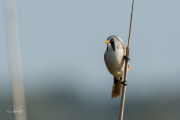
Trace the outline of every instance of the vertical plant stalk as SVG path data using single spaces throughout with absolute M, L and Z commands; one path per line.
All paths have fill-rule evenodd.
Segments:
M 23 109 L 22 113 L 15 113 L 15 120 L 26 120 L 26 110 L 25 101 L 23 84 L 22 75 L 21 61 L 20 57 L 19 42 L 18 29 L 16 13 L 16 9 L 15 0 L 5 0 L 5 13 L 6 19 L 7 35 L 8 47 L 9 55 L 10 73 L 12 82 L 13 105 L 14 104 L 18 109 Z M 13 109 L 13 106 L 12 107 Z M 22 106 L 24 107 L 21 107 Z
M 120 109 L 119 120 L 123 120 L 124 111 L 125 101 L 126 89 L 126 85 L 123 85 L 122 89 L 122 93 L 121 100 Z M 129 34 L 128 43 L 126 50 L 126 54 L 127 58 L 129 58 L 130 48 L 129 49 L 130 44 L 131 30 L 132 21 L 133 13 L 134 0 L 133 0 L 132 5 L 131 17 L 130 22 Z M 127 84 L 127 78 L 128 68 L 127 70 L 128 66 L 129 59 L 125 59 L 125 68 L 124 79 L 124 83 Z

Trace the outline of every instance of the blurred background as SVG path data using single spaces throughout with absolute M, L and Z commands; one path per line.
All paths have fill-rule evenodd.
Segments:
M 104 62 L 104 53 L 106 49 L 105 42 L 108 36 L 115 34 L 119 35 L 127 44 L 129 28 L 132 0 L 75 0 L 28 0 L 16 0 L 17 19 L 18 25 L 22 72 L 28 120 L 98 120 L 118 120 L 119 116 L 120 102 L 120 97 L 115 99 L 111 99 L 111 93 L 113 81 L 113 76 L 109 74 Z M 180 46 L 180 0 L 175 0 L 171 1 L 167 0 L 151 0 L 147 1 L 141 0 L 135 1 L 130 48 L 130 64 L 132 68 L 128 73 L 128 83 L 126 97 L 124 120 L 178 120 L 180 117 L 180 62 Z M 4 1 L 0 0 L 0 56 L 1 54 L 0 65 L 0 119 L 13 120 L 14 114 L 7 113 L 6 110 L 13 110 L 13 104 L 8 50 Z

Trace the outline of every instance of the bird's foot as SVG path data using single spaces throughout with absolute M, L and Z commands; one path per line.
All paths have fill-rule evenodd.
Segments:
M 125 86 L 127 86 L 127 81 L 121 81 L 121 84 Z
M 124 59 L 130 61 L 128 60 L 132 61 L 131 60 L 129 57 L 125 55 L 123 58 Z

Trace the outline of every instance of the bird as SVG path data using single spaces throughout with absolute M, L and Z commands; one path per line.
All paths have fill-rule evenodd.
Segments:
M 124 73 L 125 63 L 125 59 L 129 59 L 126 55 L 126 47 L 124 41 L 117 35 L 110 35 L 105 42 L 106 44 L 107 42 L 107 48 L 104 54 L 104 60 L 107 68 L 109 72 L 113 75 L 114 79 L 112 90 L 111 97 L 112 99 L 115 98 L 119 97 L 122 90 L 123 79 Z M 128 70 L 132 69 L 131 68 L 131 67 L 128 63 Z

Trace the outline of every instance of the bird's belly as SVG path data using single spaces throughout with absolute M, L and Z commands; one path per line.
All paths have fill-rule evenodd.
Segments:
M 124 69 L 123 69 L 121 64 L 120 64 L 116 66 L 115 66 L 112 64 L 113 65 L 109 64 L 111 65 L 107 65 L 107 67 L 110 73 L 117 78 L 123 77 L 124 73 Z
M 114 76 L 118 78 L 123 77 L 124 73 L 123 65 L 124 63 L 123 56 L 118 55 L 114 54 L 110 54 L 106 53 L 105 56 L 105 62 L 108 69 L 110 73 Z

